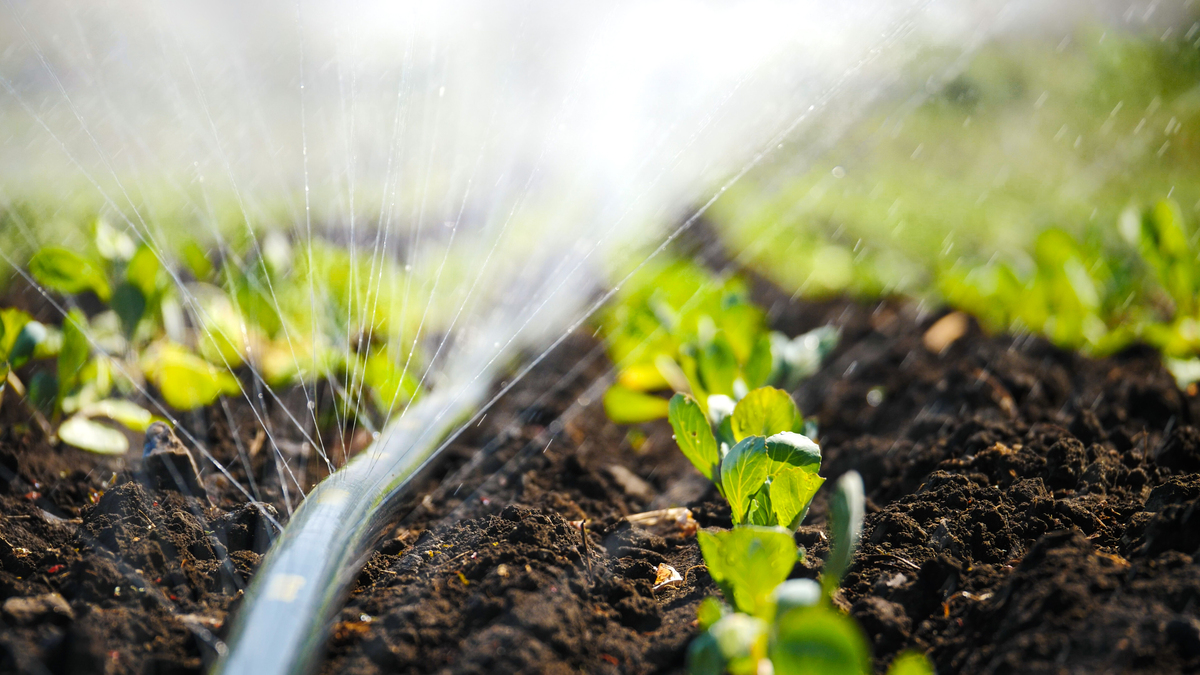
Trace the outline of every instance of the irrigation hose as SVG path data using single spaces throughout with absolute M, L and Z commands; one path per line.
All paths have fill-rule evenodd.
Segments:
M 413 404 L 402 417 L 387 426 L 373 445 L 311 491 L 266 556 L 248 589 L 226 642 L 226 649 L 219 655 L 212 671 L 213 675 L 307 675 L 315 670 L 325 645 L 332 616 L 339 610 L 351 584 L 419 473 L 438 453 L 444 437 L 484 400 L 491 380 L 482 377 L 465 379 L 459 386 L 441 387 Z

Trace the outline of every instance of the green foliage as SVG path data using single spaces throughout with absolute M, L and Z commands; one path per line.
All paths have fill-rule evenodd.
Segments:
M 736 613 L 724 616 L 698 637 L 689 647 L 687 660 L 689 671 L 693 675 L 720 675 L 727 673 L 734 675 L 758 675 L 760 661 L 767 655 L 768 627 L 764 620 L 742 614 Z
M 758 617 L 770 617 L 774 610 L 771 600 L 771 592 L 785 580 L 800 556 L 791 531 L 782 528 L 750 526 L 742 526 L 728 531 L 713 533 L 701 530 L 696 535 L 710 575 L 720 588 L 728 601 L 739 611 Z
M 11 363 L 15 367 L 21 365 L 20 363 L 12 363 L 22 356 L 25 360 L 32 354 L 33 344 L 29 345 L 27 353 L 19 355 L 14 355 L 14 348 L 27 323 L 31 322 L 31 317 L 24 311 L 13 308 L 0 309 L 0 361 Z
M 38 251 L 29 261 L 29 273 L 42 285 L 55 291 L 66 294 L 78 294 L 91 290 L 103 301 L 107 301 L 111 294 L 109 283 L 99 266 L 86 258 L 72 251 L 58 247 L 47 247 Z
M 675 260 L 647 266 L 630 280 L 600 320 L 608 345 L 609 356 L 619 369 L 615 388 L 648 394 L 668 389 L 692 394 L 705 413 L 709 395 L 738 396 L 769 381 L 774 363 L 763 311 L 749 302 L 745 284 L 736 278 L 718 278 L 693 261 Z M 634 419 L 614 406 L 614 420 Z M 649 412 L 653 409 L 643 400 L 638 409 Z M 622 400 L 636 401 L 622 393 Z M 658 417 L 667 413 L 664 407 Z
M 861 535 L 864 513 L 865 498 L 862 480 L 857 472 L 851 471 L 839 478 L 830 505 L 832 528 L 831 527 L 832 540 L 830 553 L 823 572 L 823 584 L 827 593 L 831 593 L 837 589 L 844 574 L 849 567 Z
M 223 394 L 237 394 L 240 390 L 240 383 L 228 371 L 221 369 L 190 353 L 181 346 L 167 343 L 160 345 L 143 357 L 143 368 L 151 382 L 155 384 L 166 403 L 174 408 L 186 410 L 210 404 Z
M 721 484 L 718 468 L 721 464 L 721 454 L 709 423 L 697 402 L 691 397 L 685 394 L 676 394 L 669 402 L 668 417 L 673 429 L 676 441 L 684 455 L 707 478 Z
M 730 608 L 714 596 L 709 596 L 702 601 L 697 611 L 697 618 L 699 627 L 703 631 L 708 629 L 723 617 L 730 613 Z
M 1139 340 L 1157 348 L 1166 356 L 1184 361 L 1200 355 L 1200 307 L 1196 300 L 1200 287 L 1200 248 L 1195 244 L 1196 234 L 1187 226 L 1176 203 L 1165 199 L 1142 213 L 1130 208 L 1121 216 L 1119 228 L 1124 244 L 1101 245 L 1095 236 L 1080 240 L 1061 229 L 1051 228 L 1040 233 L 1033 246 L 1032 267 L 1023 272 L 1003 259 L 976 268 L 960 262 L 938 273 L 938 288 L 948 304 L 976 315 L 987 328 L 994 331 L 1023 329 L 1041 333 L 1058 345 L 1100 355 L 1113 353 Z
M 65 399 L 81 385 L 80 375 L 90 355 L 91 348 L 85 333 L 88 327 L 88 319 L 79 309 L 72 309 L 64 321 L 62 331 L 63 337 L 62 346 L 58 354 L 57 369 L 58 390 L 57 399 L 57 406 L 60 410 Z
M 158 390 L 164 404 L 187 411 L 242 392 L 236 369 L 250 367 L 271 387 L 330 377 L 342 420 L 386 415 L 420 395 L 415 374 L 424 366 L 406 327 L 424 317 L 400 312 L 401 303 L 423 312 L 424 302 L 411 279 L 390 263 L 357 264 L 345 251 L 313 241 L 309 255 L 293 261 L 290 242 L 278 233 L 268 233 L 258 247 L 238 243 L 224 253 L 219 270 L 195 242 L 185 240 L 177 251 L 185 280 L 189 274 L 197 281 L 181 286 L 175 283 L 172 252 L 134 243 L 130 236 L 99 219 L 94 221 L 93 254 L 47 246 L 33 254 L 29 264 L 32 278 L 46 290 L 72 296 L 90 290 L 108 307 L 89 317 L 73 309 L 60 328 L 34 321 L 17 309 L 0 309 L 0 382 L 14 382 L 49 432 L 57 425 L 61 441 L 96 452 L 118 452 L 126 437 L 107 423 L 142 431 L 153 415 L 134 403 L 108 398 L 115 384 L 128 393 L 144 378 Z M 12 371 L 31 367 L 27 389 Z M 655 399 L 655 419 L 666 413 L 667 401 Z
M 710 415 L 706 417 L 696 400 L 685 394 L 676 394 L 670 401 L 668 416 L 680 449 L 705 477 L 713 481 L 729 502 L 734 525 L 748 523 L 764 526 L 798 527 L 823 480 L 818 474 L 820 467 L 820 451 L 815 442 L 791 430 L 803 427 L 803 420 L 790 396 L 781 390 L 764 387 L 750 392 L 730 409 L 732 401 L 724 395 L 713 395 L 708 402 Z
M 770 475 L 771 464 L 766 453 L 765 440 L 760 436 L 749 436 L 734 445 L 722 459 L 720 465 L 720 482 L 723 492 L 731 507 L 732 518 L 734 525 L 745 523 L 754 505 L 751 502 L 763 487 Z
M 770 387 L 761 387 L 750 392 L 738 402 L 730 421 L 734 440 L 740 441 L 750 436 L 772 436 L 781 432 L 802 431 L 803 419 L 790 396 L 784 391 Z
M 605 393 L 603 399 L 603 405 L 606 413 L 611 420 L 620 424 L 633 424 L 651 421 L 662 418 L 668 411 L 668 402 L 660 397 L 647 394 L 618 384 L 610 387 Z
M 923 653 L 912 651 L 905 651 L 898 655 L 892 662 L 888 670 L 888 675 L 934 675 L 934 669 L 927 656 Z
M 850 562 L 861 532 L 864 498 L 861 478 L 853 471 L 840 478 L 832 500 L 833 544 L 821 584 L 809 579 L 786 580 L 800 554 L 789 529 L 743 525 L 724 532 L 699 531 L 696 536 L 710 575 L 737 613 L 732 613 L 714 597 L 704 601 L 697 615 L 703 632 L 689 648 L 690 673 L 757 672 L 762 659 L 769 658 L 775 673 L 869 673 L 870 655 L 866 640 L 854 620 L 833 607 L 829 601 Z M 789 431 L 773 436 L 783 457 L 808 456 L 807 439 Z M 932 672 L 924 656 L 912 654 L 896 660 L 892 673 L 918 675 Z M 769 635 L 767 655 L 760 652 L 761 631 L 765 629 Z M 751 436 L 736 444 L 735 448 L 761 442 L 761 437 Z M 801 473 L 787 458 L 780 463 Z M 739 630 L 723 628 L 718 635 L 718 627 L 737 625 Z
M 825 602 L 813 606 L 793 608 L 777 618 L 772 628 L 769 655 L 777 674 L 836 673 L 840 675 L 864 675 L 870 672 L 870 652 L 868 644 L 856 622 L 850 617 Z
M 61 424 L 57 432 L 59 439 L 70 445 L 99 454 L 121 455 L 128 451 L 129 447 L 128 439 L 119 431 L 94 421 L 82 415 L 77 415 L 70 418 Z
M 813 498 L 826 479 L 816 474 L 816 469 L 785 466 L 774 473 L 768 486 L 769 494 L 769 507 L 775 522 L 794 531 L 804 519 Z

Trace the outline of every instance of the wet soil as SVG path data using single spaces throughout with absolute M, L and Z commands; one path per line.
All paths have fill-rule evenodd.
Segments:
M 821 371 L 794 394 L 802 410 L 819 421 L 827 477 L 855 468 L 864 476 L 869 502 L 863 544 L 836 599 L 868 633 L 880 671 L 900 649 L 928 650 L 940 673 L 1170 673 L 1200 671 L 1200 413 L 1200 398 L 1178 389 L 1153 352 L 1137 348 L 1101 361 L 1063 352 L 1032 336 L 986 336 L 970 321 L 964 336 L 936 353 L 922 339 L 940 316 L 903 303 L 796 302 L 760 283 L 754 291 L 778 328 L 792 335 L 829 322 L 842 328 L 842 342 Z M 368 562 L 332 629 L 321 673 L 446 672 L 464 673 L 681 672 L 699 601 L 716 592 L 692 537 L 632 528 L 621 516 L 676 505 L 689 505 L 702 527 L 729 527 L 728 512 L 713 490 L 677 452 L 664 422 L 626 429 L 607 422 L 599 402 L 610 368 L 591 335 L 575 334 L 447 449 L 447 459 L 409 515 L 398 522 Z M 212 654 L 273 529 L 270 520 L 206 465 L 211 501 L 147 489 L 136 481 L 136 465 L 48 445 L 9 398 L 0 409 L 0 622 L 0 672 L 199 672 Z M 253 474 L 276 521 L 286 520 L 286 504 L 270 442 L 240 469 L 234 439 L 255 439 L 261 424 L 248 408 L 204 412 L 191 426 L 240 481 Z M 826 505 L 821 495 L 796 540 L 808 550 L 793 576 L 816 577 L 822 565 Z M 685 574 L 683 586 L 653 591 L 654 569 L 664 562 Z M 269 415 L 276 447 L 302 447 L 275 412 Z

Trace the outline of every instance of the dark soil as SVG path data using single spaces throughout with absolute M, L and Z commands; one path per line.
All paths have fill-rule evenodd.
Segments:
M 1179 390 L 1153 353 L 1139 348 L 1105 360 L 1084 359 L 1029 336 L 987 337 L 974 326 L 941 354 L 925 348 L 922 337 L 938 316 L 899 303 L 795 302 L 760 284 L 756 292 L 777 327 L 792 334 L 830 322 L 843 328 L 843 341 L 822 371 L 795 393 L 803 412 L 819 420 L 827 477 L 855 468 L 864 476 L 869 500 L 863 544 L 837 599 L 867 630 L 880 671 L 903 648 L 928 650 L 940 673 L 1200 672 L 1200 482 L 1200 400 Z M 716 592 L 691 537 L 657 535 L 628 525 L 620 516 L 662 507 L 689 504 L 703 527 L 729 527 L 728 509 L 676 450 L 664 422 L 632 430 L 607 423 L 599 403 L 609 366 L 593 337 L 575 334 L 452 445 L 430 491 L 377 547 L 333 628 L 322 673 L 445 672 L 680 672 L 699 601 Z M 206 466 L 211 502 L 141 487 L 130 466 L 47 445 L 10 397 L 0 411 L 0 594 L 0 672 L 199 672 L 210 655 L 270 534 L 270 521 Z M 226 414 L 218 408 L 192 421 L 192 430 L 245 482 Z M 816 577 L 824 554 L 825 503 L 821 495 L 796 539 L 809 551 L 792 575 Z M 249 468 L 282 522 L 287 510 L 269 441 Z M 663 561 L 686 575 L 683 587 L 653 592 L 654 569 Z M 299 448 L 302 440 L 275 411 L 266 410 L 279 447 Z M 257 418 L 238 406 L 230 415 L 243 440 L 256 438 Z M 576 521 L 587 519 L 586 543 Z M 305 485 L 320 474 L 302 470 Z

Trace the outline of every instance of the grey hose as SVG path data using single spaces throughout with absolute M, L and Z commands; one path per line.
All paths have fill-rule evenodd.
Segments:
M 372 446 L 317 486 L 297 510 L 255 575 L 227 640 L 227 649 L 219 656 L 212 673 L 227 675 L 295 675 L 313 672 L 326 640 L 331 616 L 337 611 L 363 563 L 421 468 L 437 453 L 444 437 L 469 413 L 482 402 L 491 379 L 479 376 L 460 386 L 443 387 L 416 402 L 403 417 L 388 426 Z

